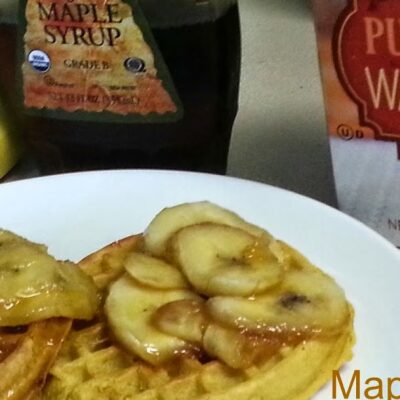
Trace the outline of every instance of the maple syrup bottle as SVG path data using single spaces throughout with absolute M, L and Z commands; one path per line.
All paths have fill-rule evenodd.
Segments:
M 111 168 L 160 168 L 203 171 L 218 173 L 225 173 L 232 126 L 236 114 L 240 71 L 240 30 L 237 0 L 140 0 L 19 0 L 19 7 L 17 47 L 18 51 L 15 92 L 19 100 L 19 112 L 24 123 L 24 134 L 44 173 Z

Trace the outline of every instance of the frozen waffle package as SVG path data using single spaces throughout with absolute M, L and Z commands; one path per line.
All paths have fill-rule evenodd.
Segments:
M 400 246 L 400 150 L 400 44 L 399 40 L 400 26 L 397 19 L 400 14 L 400 2 L 393 0 L 332 0 L 328 1 L 314 0 L 313 4 L 319 56 L 328 130 L 333 162 L 336 187 L 340 209 L 362 221 L 391 241 L 395 246 Z

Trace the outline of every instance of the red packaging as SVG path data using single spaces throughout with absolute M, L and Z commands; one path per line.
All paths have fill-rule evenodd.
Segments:
M 400 247 L 400 69 L 400 2 L 393 0 L 313 0 L 321 72 L 327 120 L 339 206 L 342 210 L 364 222 L 385 236 L 396 245 Z

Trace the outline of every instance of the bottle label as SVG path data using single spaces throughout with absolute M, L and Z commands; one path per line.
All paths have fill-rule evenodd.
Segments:
M 171 77 L 140 8 L 136 0 L 22 0 L 21 16 L 24 35 L 19 42 L 23 42 L 22 81 L 23 104 L 28 113 L 54 118 L 135 122 L 167 122 L 177 120 L 182 117 L 182 107 L 173 84 Z
M 170 0 L 166 1 L 154 0 L 140 0 L 140 5 L 150 26 L 154 28 L 160 28 L 177 27 L 185 25 L 191 25 L 199 23 L 214 21 L 223 16 L 232 6 L 237 4 L 237 0 Z M 0 22 L 17 23 L 17 15 L 18 1 L 14 0 L 0 0 Z
M 400 2 L 396 0 L 350 0 L 338 20 L 335 30 L 334 49 L 333 53 L 339 77 L 344 88 L 353 101 L 357 104 L 359 114 L 360 124 L 373 130 L 376 139 L 400 139 L 400 26 L 399 22 L 400 10 Z

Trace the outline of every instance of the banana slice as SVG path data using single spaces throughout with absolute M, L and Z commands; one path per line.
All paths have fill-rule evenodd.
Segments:
M 265 336 L 251 334 L 235 329 L 226 327 L 216 323 L 211 323 L 207 328 L 204 334 L 203 341 L 203 346 L 208 355 L 217 358 L 229 366 L 235 369 L 245 369 L 261 361 L 264 361 L 278 353 L 283 348 L 284 344 L 282 340 L 275 335 Z
M 263 292 L 279 283 L 283 276 L 283 266 L 268 248 L 268 244 L 261 239 L 254 236 L 241 229 L 210 223 L 196 225 L 184 228 L 175 235 L 171 242 L 171 250 L 174 258 L 191 284 L 195 287 L 198 292 L 208 295 L 220 295 L 249 296 Z
M 211 320 L 207 315 L 204 300 L 191 300 L 185 299 L 168 303 L 156 310 L 153 316 L 153 322 L 157 328 L 163 332 L 193 343 L 202 348 L 210 356 L 218 359 L 234 369 L 244 369 L 276 354 L 284 345 L 289 343 L 294 344 L 294 339 L 288 336 L 284 337 L 275 334 L 259 335 L 234 328 L 221 325 Z M 297 344 L 303 337 L 297 335 L 295 338 Z
M 208 310 L 214 319 L 231 326 L 258 332 L 313 332 L 327 335 L 336 334 L 348 319 L 350 315 L 350 310 L 343 291 L 330 277 L 317 271 L 302 271 L 294 270 L 287 274 L 281 286 L 277 289 L 251 299 L 228 297 L 215 297 L 208 300 L 207 304 Z
M 174 233 L 187 226 L 208 222 L 222 224 L 234 227 L 240 228 L 253 235 L 271 237 L 268 233 L 262 229 L 254 225 L 247 222 L 236 214 L 212 203 L 205 201 L 203 202 L 187 203 L 172 207 L 163 209 L 151 222 L 146 231 L 144 236 L 146 249 L 151 253 L 157 256 L 161 256 L 165 255 L 168 240 Z
M 140 253 L 133 253 L 125 260 L 125 269 L 131 277 L 135 279 L 142 284 L 157 289 L 184 289 L 189 287 L 188 283 L 180 270 L 162 260 Z
M 211 320 L 207 315 L 204 301 L 184 299 L 171 302 L 160 307 L 153 315 L 153 322 L 157 328 L 163 332 L 190 342 L 194 343 L 200 347 L 211 357 L 217 358 L 229 366 L 236 369 L 243 369 L 248 367 L 259 361 L 263 360 L 274 355 L 286 344 L 290 341 L 293 345 L 293 338 L 287 337 L 283 338 L 277 335 L 270 334 L 265 336 L 253 334 L 234 328 L 223 326 Z M 296 336 L 296 344 L 303 338 Z
M 124 347 L 144 360 L 154 365 L 159 365 L 180 354 L 190 354 L 197 351 L 192 345 L 182 339 L 163 333 L 155 327 L 152 321 L 154 312 L 161 306 L 170 302 L 182 299 L 198 299 L 195 294 L 187 290 L 160 290 L 142 286 L 126 274 L 112 284 L 105 305 L 105 313 L 114 336 Z
M 185 300 L 179 300 L 168 303 L 158 308 L 153 317 L 153 323 L 160 331 L 197 344 L 201 344 L 204 332 L 208 324 L 208 320 L 205 313 L 205 305 L 203 300 L 183 299 Z
M 73 263 L 57 261 L 47 253 L 45 246 L 32 243 L 10 232 L 0 230 L 0 326 L 12 326 L 25 325 L 35 321 L 56 317 L 64 317 L 80 319 L 89 319 L 93 318 L 97 309 L 98 301 L 96 289 L 91 279 L 87 276 Z

